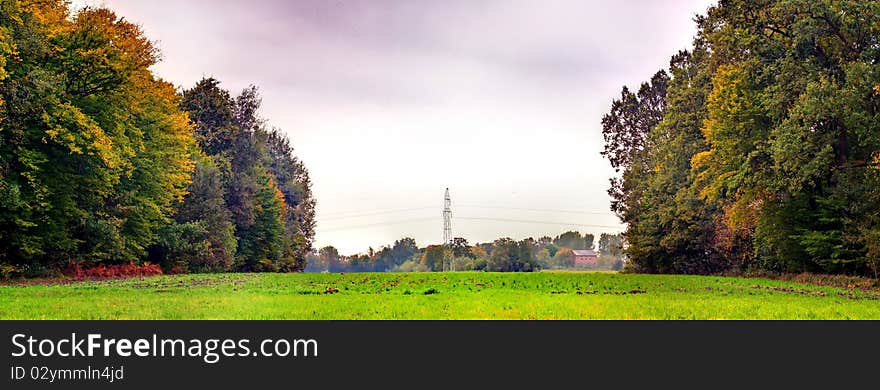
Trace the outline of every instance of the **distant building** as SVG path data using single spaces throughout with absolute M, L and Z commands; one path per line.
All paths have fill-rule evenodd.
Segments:
M 593 267 L 597 266 L 597 254 L 592 250 L 572 250 L 574 257 L 574 264 L 575 268 L 584 267 Z

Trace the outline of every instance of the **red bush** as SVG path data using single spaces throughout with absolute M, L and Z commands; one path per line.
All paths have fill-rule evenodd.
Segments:
M 70 263 L 63 271 L 64 275 L 82 279 L 123 278 L 127 277 L 148 276 L 158 275 L 162 274 L 162 270 L 160 266 L 156 264 L 135 265 L 134 263 L 111 265 L 100 265 L 89 267 L 84 267 L 79 263 Z

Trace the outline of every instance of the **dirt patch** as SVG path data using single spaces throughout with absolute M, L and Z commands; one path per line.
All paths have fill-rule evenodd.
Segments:
M 0 281 L 0 286 L 37 286 L 60 285 L 67 285 L 88 282 L 93 282 L 110 281 L 136 279 L 137 280 L 150 280 L 162 275 L 155 275 L 153 276 L 131 276 L 127 277 L 123 276 L 117 277 L 59 277 L 45 278 L 19 279 Z
M 837 296 L 843 297 L 854 300 L 876 300 L 880 299 L 880 298 L 877 294 L 865 295 L 856 295 L 852 293 L 837 292 Z
M 752 285 L 751 288 L 756 289 L 773 291 L 785 293 L 823 297 L 828 296 L 828 293 L 821 291 L 817 291 L 787 286 L 770 286 Z M 867 300 L 875 300 L 880 299 L 880 295 L 876 294 L 863 294 L 851 292 L 839 292 L 835 294 L 841 297 L 845 297 L 849 299 L 858 300 L 864 299 Z
M 792 287 L 788 286 L 772 286 L 752 285 L 751 288 L 755 289 L 779 292 L 804 295 L 823 296 L 827 296 L 827 292 L 810 290 L 805 289 Z
M 729 276 L 759 278 L 815 285 L 818 286 L 833 287 L 866 291 L 880 292 L 880 279 L 845 275 L 834 275 L 803 273 L 793 274 L 754 273 L 729 273 L 724 276 Z
M 204 287 L 227 285 L 235 286 L 249 282 L 254 277 L 243 274 L 230 274 L 224 277 L 208 278 L 169 279 L 160 281 L 154 278 L 142 278 L 124 286 L 136 289 L 154 289 L 159 290 L 181 288 Z
M 587 291 L 577 290 L 574 294 L 581 295 L 594 295 L 598 294 L 605 295 L 626 295 L 643 294 L 648 292 L 641 289 L 633 289 L 626 291 L 605 291 L 601 292 L 597 291 Z M 568 292 L 563 290 L 564 291 L 551 291 L 550 294 L 568 294 Z

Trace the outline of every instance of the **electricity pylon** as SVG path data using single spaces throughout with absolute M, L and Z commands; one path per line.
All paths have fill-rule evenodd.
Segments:
M 451 199 L 448 187 L 446 188 L 444 200 L 443 219 L 443 244 L 446 245 L 451 243 L 453 238 L 452 236 L 451 215 L 452 214 L 451 207 Z

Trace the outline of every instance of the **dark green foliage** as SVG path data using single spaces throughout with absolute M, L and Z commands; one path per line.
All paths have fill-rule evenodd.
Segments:
M 208 226 L 211 235 L 224 239 L 217 242 L 228 243 L 229 226 L 234 233 L 235 246 L 223 245 L 224 249 L 234 249 L 234 261 L 228 261 L 226 251 L 214 262 L 236 269 L 248 271 L 300 271 L 305 269 L 314 234 L 314 200 L 311 194 L 311 185 L 307 170 L 295 156 L 289 141 L 276 129 L 266 130 L 264 121 L 257 116 L 261 102 L 256 87 L 250 87 L 234 98 L 219 86 L 219 82 L 209 78 L 199 82 L 191 89 L 184 91 L 181 107 L 189 112 L 196 126 L 196 135 L 205 153 L 216 167 L 215 178 L 222 182 L 210 195 L 211 204 L 221 208 L 216 192 L 222 193 L 223 209 L 216 217 L 225 221 Z M 203 195 L 194 195 L 194 202 L 204 202 Z
M 192 271 L 213 271 L 218 272 L 227 271 L 233 268 L 237 244 L 234 234 L 234 227 L 231 220 L 231 214 L 225 204 L 222 174 L 216 165 L 210 159 L 206 157 L 196 165 L 188 193 L 178 210 L 175 220 L 179 224 L 196 224 L 203 229 L 204 233 L 195 237 L 205 241 L 198 244 L 206 248 L 199 255 L 188 259 L 186 268 Z
M 608 192 L 612 199 L 611 209 L 624 219 L 633 203 L 632 199 L 637 198 L 639 194 L 634 177 L 645 175 L 651 168 L 648 161 L 649 151 L 652 147 L 651 132 L 662 119 L 669 79 L 668 73 L 659 70 L 653 77 L 650 83 L 643 83 L 636 95 L 624 86 L 620 98 L 613 101 L 611 111 L 602 118 L 603 134 L 605 141 L 605 148 L 601 154 L 608 158 L 616 172 L 623 172 L 623 178 L 611 178 L 611 187 Z
M 532 249 L 528 241 L 524 240 L 519 242 L 513 240 L 509 238 L 502 238 L 494 242 L 494 247 L 486 268 L 488 271 L 499 272 L 529 272 L 539 270 L 538 264 L 532 253 Z
M 378 272 L 397 271 L 404 263 L 409 262 L 413 265 L 420 262 L 423 256 L 416 244 L 415 240 L 411 238 L 404 238 L 395 241 L 392 246 L 384 246 L 376 252 L 371 249 L 369 253 L 350 256 L 340 256 L 334 247 L 324 247 L 317 253 L 312 253 L 308 255 L 309 262 L 305 269 L 308 272 Z
M 312 247 L 312 242 L 315 231 L 315 201 L 311 193 L 311 183 L 308 172 L 303 164 L 294 155 L 294 151 L 288 139 L 281 134 L 279 130 L 273 129 L 265 133 L 266 151 L 267 158 L 263 161 L 275 178 L 275 184 L 283 195 L 286 207 L 284 223 L 288 240 L 285 244 L 285 253 L 284 257 L 288 262 L 292 262 L 292 267 L 299 270 L 303 269 L 305 257 Z
M 399 266 L 414 256 L 419 250 L 415 240 L 411 238 L 404 238 L 395 241 L 391 247 L 384 247 L 375 254 L 374 266 L 371 268 L 375 271 L 389 271 Z
M 175 223 L 160 230 L 158 243 L 150 251 L 150 257 L 158 262 L 167 273 L 182 273 L 192 270 L 196 271 L 213 270 L 209 268 L 200 270 L 200 266 L 213 259 L 213 255 L 208 230 L 202 221 Z
M 467 257 L 474 258 L 476 257 L 472 252 L 469 245 L 467 240 L 463 238 L 458 237 L 453 239 L 452 243 L 450 244 L 450 248 L 454 257 Z
M 195 126 L 195 134 L 200 147 L 207 155 L 217 155 L 232 149 L 238 130 L 233 124 L 233 112 L 232 99 L 228 91 L 219 88 L 219 81 L 212 78 L 206 78 L 201 80 L 192 88 L 183 92 L 181 104 L 181 108 L 189 113 L 191 119 Z
M 465 238 L 455 238 L 449 245 L 431 245 L 420 249 L 412 238 L 405 238 L 395 241 L 393 245 L 382 247 L 375 252 L 371 247 L 367 253 L 343 256 L 333 247 L 324 247 L 318 253 L 312 252 L 307 255 L 308 263 L 305 269 L 308 272 L 409 272 L 480 271 L 511 272 L 530 272 L 542 269 L 574 269 L 574 258 L 572 249 L 553 245 L 549 236 L 538 239 L 528 238 L 518 241 L 506 238 L 470 246 Z M 604 240 L 614 239 L 610 243 L 606 243 L 607 251 L 605 261 L 598 265 L 596 269 L 618 269 L 622 268 L 621 236 L 602 234 Z M 569 232 L 561 236 L 570 238 L 575 246 L 592 247 L 592 234 L 582 235 L 576 232 Z
M 238 255 L 242 262 L 241 269 L 248 271 L 279 271 L 284 253 L 285 237 L 284 217 L 285 207 L 280 193 L 267 173 L 261 173 L 259 180 L 259 186 L 254 196 L 253 221 L 247 228 L 239 230 L 239 248 Z
M 581 232 L 570 231 L 562 234 L 553 239 L 553 244 L 557 247 L 573 249 L 593 249 L 594 236 L 590 234 L 581 235 Z

